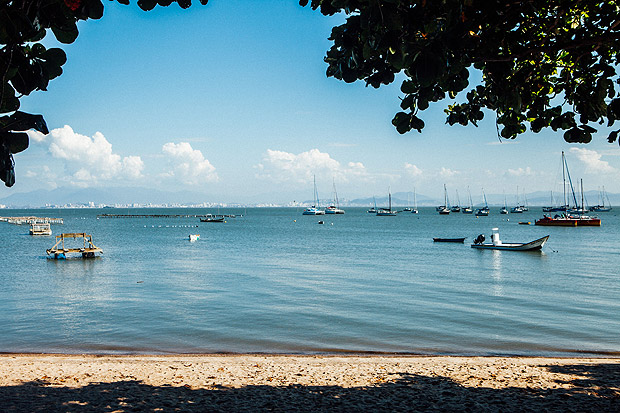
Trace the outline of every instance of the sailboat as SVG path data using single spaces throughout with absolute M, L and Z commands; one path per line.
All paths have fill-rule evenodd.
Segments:
M 601 188 L 599 188 L 599 204 L 591 207 L 589 209 L 590 211 L 601 212 L 607 212 L 611 211 L 612 208 L 605 190 L 604 186 L 603 186 L 601 191 Z M 605 198 L 607 198 L 607 207 L 605 204 Z
M 456 190 L 457 204 L 451 207 L 451 212 L 453 212 L 457 213 L 461 211 L 459 195 L 458 194 L 458 190 Z
M 375 196 L 373 196 L 374 206 L 373 206 L 366 212 L 369 213 L 376 214 L 377 211 L 376 202 Z
M 334 203 L 326 208 L 325 210 L 325 214 L 343 214 L 346 212 L 345 211 L 339 208 L 339 202 L 337 194 L 335 185 L 335 181 L 333 181 L 333 187 Z
M 316 179 L 314 175 L 314 205 L 305 209 L 302 214 L 305 215 L 325 215 L 325 211 L 319 209 L 319 200 L 318 193 L 316 185 Z
M 516 205 L 516 206 L 511 209 L 511 213 L 523 213 L 524 211 L 523 206 L 520 205 L 519 200 L 519 189 L 517 185 Z
M 476 216 L 488 216 L 489 214 L 489 209 L 487 201 L 485 191 L 484 193 L 484 189 L 482 189 L 484 202 L 485 206 L 481 208 L 479 208 L 476 212 Z
M 397 212 L 398 211 L 392 210 L 391 199 L 391 193 L 389 189 L 388 191 L 388 208 L 381 208 L 376 212 L 376 216 L 396 216 Z
M 444 185 L 444 205 L 437 207 L 437 209 L 440 215 L 446 215 L 450 214 L 451 211 L 449 205 L 447 195 L 447 191 L 445 183 Z
M 546 226 L 601 226 L 601 220 L 597 217 L 592 217 L 583 215 L 584 207 L 583 182 L 581 179 L 581 196 L 582 200 L 581 204 L 581 208 L 576 210 L 581 211 L 578 215 L 570 215 L 568 212 L 568 204 L 566 190 L 566 176 L 568 179 L 572 193 L 574 205 L 577 205 L 576 198 L 568 170 L 564 152 L 562 151 L 563 178 L 564 196 L 564 212 L 560 215 L 556 215 L 552 217 L 545 214 L 542 218 L 535 221 L 535 225 Z
M 407 192 L 407 205 L 404 209 L 403 207 L 403 212 L 412 212 L 412 208 L 408 205 L 410 205 L 409 198 L 409 192 Z
M 472 214 L 473 212 L 473 204 L 469 187 L 468 188 L 468 194 L 469 202 L 469 206 L 467 207 L 462 208 L 462 213 L 467 214 Z
M 414 187 L 414 207 L 411 212 L 411 213 L 416 214 L 420 213 L 419 212 L 417 208 L 417 201 L 416 194 L 416 190 Z
M 504 192 L 504 199 L 505 197 L 504 204 L 504 205 L 500 211 L 500 214 L 508 214 L 509 212 L 507 208 L 507 205 L 506 196 Z

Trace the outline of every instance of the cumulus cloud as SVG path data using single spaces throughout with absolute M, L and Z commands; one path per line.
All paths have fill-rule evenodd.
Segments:
M 422 176 L 423 172 L 420 168 L 413 164 L 407 163 L 405 163 L 405 169 L 408 174 L 413 177 L 417 177 Z
M 66 125 L 62 128 L 54 129 L 47 136 L 33 130 L 28 133 L 31 139 L 40 144 L 48 145 L 48 149 L 52 156 L 63 161 L 66 169 L 71 175 L 72 183 L 85 187 L 91 183 L 114 179 L 135 179 L 140 177 L 144 166 L 140 156 L 123 157 L 113 152 L 111 143 L 98 131 L 91 137 L 74 132 L 70 126 Z
M 592 174 L 601 173 L 616 173 L 618 170 L 610 165 L 607 161 L 601 160 L 602 155 L 596 151 L 583 148 L 571 148 L 570 152 L 576 155 L 579 160 L 585 165 L 586 169 L 586 173 L 594 173 Z
M 297 154 L 281 151 L 268 149 L 261 163 L 256 166 L 258 171 L 257 176 L 261 178 L 269 179 L 278 182 L 292 181 L 295 182 L 308 182 L 314 174 L 318 177 L 327 178 L 335 177 L 338 180 L 346 182 L 352 179 L 360 179 L 364 180 L 369 179 L 369 175 L 363 163 L 359 162 L 349 162 L 344 166 L 328 154 L 315 149 Z
M 170 169 L 166 174 L 180 180 L 180 182 L 191 185 L 195 185 L 207 182 L 214 182 L 219 179 L 214 166 L 204 156 L 200 150 L 195 149 L 187 142 L 175 143 L 171 142 L 163 145 L 162 151 L 167 157 Z

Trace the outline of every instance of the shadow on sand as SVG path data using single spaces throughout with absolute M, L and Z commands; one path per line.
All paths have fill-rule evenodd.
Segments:
M 501 389 L 482 387 L 465 387 L 445 377 L 433 377 L 405 374 L 392 374 L 385 383 L 367 387 L 347 388 L 336 386 L 248 386 L 240 388 L 219 387 L 196 389 L 186 387 L 152 386 L 136 381 L 119 381 L 111 383 L 100 383 L 74 388 L 54 385 L 44 382 L 30 382 L 15 386 L 0 387 L 0 410 L 5 412 L 110 412 L 153 411 L 173 412 L 208 411 L 368 411 L 444 411 L 477 412 L 483 411 L 522 412 L 558 411 L 565 412 L 620 412 L 620 364 L 594 364 L 585 365 L 547 366 L 551 372 L 580 375 L 579 379 L 564 383 L 570 388 L 547 389 L 510 387 Z

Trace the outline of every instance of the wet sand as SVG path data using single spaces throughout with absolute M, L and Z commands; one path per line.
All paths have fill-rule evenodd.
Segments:
M 620 412 L 620 358 L 526 358 L 480 357 L 350 356 L 210 355 L 133 356 L 43 355 L 0 354 L 0 411 L 50 412 L 207 411 L 370 411 L 507 411 Z

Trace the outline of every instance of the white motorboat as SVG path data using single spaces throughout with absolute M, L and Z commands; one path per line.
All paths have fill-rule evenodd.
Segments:
M 484 235 L 482 234 L 475 238 L 474 243 L 470 245 L 472 248 L 483 249 L 507 250 L 516 251 L 525 251 L 540 250 L 544 245 L 548 239 L 549 235 L 543 237 L 526 243 L 505 243 L 500 240 L 498 228 L 492 228 L 491 243 L 484 243 L 485 239 Z

